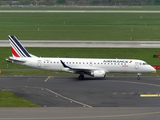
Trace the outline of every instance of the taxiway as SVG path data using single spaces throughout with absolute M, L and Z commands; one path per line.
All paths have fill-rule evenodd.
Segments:
M 123 119 L 124 120 L 138 120 L 136 119 L 142 120 L 144 119 L 149 120 L 153 118 L 155 120 L 159 120 L 160 114 L 160 76 L 142 76 L 141 80 L 137 81 L 136 76 L 119 76 L 115 77 L 113 76 L 109 76 L 104 79 L 99 79 L 88 77 L 85 78 L 85 80 L 79 80 L 74 76 L 18 76 L 0 76 L 0 89 L 10 91 L 19 96 L 42 106 L 42 108 L 0 108 L 0 120 L 35 120 L 40 120 L 44 119 L 49 120 L 67 120 L 65 119 L 74 120 L 84 120 L 88 119 L 95 120 L 107 120 L 105 119 L 119 120 Z M 140 96 L 144 94 L 146 96 Z
M 34 76 L 12 76 L 8 77 L 2 76 L 0 79 L 0 88 L 3 90 L 9 90 L 15 94 L 26 99 L 38 104 L 42 106 L 51 107 L 87 107 L 91 108 L 96 107 L 160 107 L 160 77 L 154 77 L 142 76 L 140 81 L 136 80 L 136 76 L 132 77 L 129 76 L 125 77 L 107 77 L 104 79 L 97 80 L 97 79 L 89 77 L 82 81 L 78 80 L 75 76 L 62 77 L 58 76 L 51 76 L 48 80 L 46 76 L 38 76 L 40 77 Z
M 130 77 L 132 76 L 119 76 L 115 77 L 113 76 L 109 76 L 104 79 L 95 79 L 87 76 L 84 80 L 79 80 L 74 76 L 11 76 L 0 76 L 0 90 L 8 90 L 21 97 L 41 105 L 43 108 L 0 108 L 0 120 L 63 120 L 85 120 L 89 119 L 94 120 L 104 120 L 108 119 L 117 120 L 121 119 L 126 120 L 130 119 L 131 120 L 149 120 L 153 118 L 155 120 L 159 120 L 160 114 L 160 76 L 142 76 L 140 81 L 136 80 L 136 76 Z M 140 95 L 149 95 L 144 97 Z M 156 94 L 158 96 L 152 96 Z

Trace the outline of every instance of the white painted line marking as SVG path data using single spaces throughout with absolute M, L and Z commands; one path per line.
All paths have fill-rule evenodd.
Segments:
M 45 88 L 46 90 L 62 98 L 76 103 L 86 107 L 92 108 L 92 106 L 82 103 L 77 101 L 64 96 L 57 93 L 47 88 Z

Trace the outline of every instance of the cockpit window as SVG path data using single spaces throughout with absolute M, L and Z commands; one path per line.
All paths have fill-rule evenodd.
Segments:
M 143 65 L 149 65 L 147 63 L 143 63 Z

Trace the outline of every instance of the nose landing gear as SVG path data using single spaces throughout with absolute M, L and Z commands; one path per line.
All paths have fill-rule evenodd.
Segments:
M 137 80 L 140 80 L 141 73 L 137 73 Z

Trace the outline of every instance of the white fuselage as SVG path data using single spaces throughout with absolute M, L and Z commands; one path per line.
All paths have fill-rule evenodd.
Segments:
M 106 72 L 104 73 L 113 72 L 119 72 L 136 73 L 154 72 L 155 72 L 155 69 L 151 66 L 149 65 L 145 62 L 141 60 L 120 59 L 95 59 L 77 58 L 20 58 L 22 61 L 22 59 L 26 62 L 22 63 L 16 63 L 19 64 L 24 65 L 40 69 L 55 71 L 60 71 L 71 72 L 75 72 L 67 68 L 66 67 L 65 69 L 60 60 L 62 60 L 65 64 L 66 65 L 72 68 L 81 69 L 81 68 L 86 69 L 90 69 L 91 71 L 98 70 L 103 70 Z
M 83 79 L 85 74 L 95 77 L 99 77 L 104 78 L 108 72 L 122 72 L 133 73 L 137 73 L 138 77 L 137 79 L 140 79 L 139 75 L 142 73 L 146 73 L 155 72 L 157 71 L 151 66 L 144 61 L 140 60 L 120 59 L 98 59 L 78 58 L 43 58 L 35 56 L 29 53 L 18 40 L 15 36 L 10 36 L 9 34 L 9 40 L 11 48 L 12 56 L 13 57 L 6 58 L 6 61 L 13 63 L 14 63 L 27 66 L 36 68 L 41 69 L 55 71 L 62 71 L 80 74 L 79 79 Z

